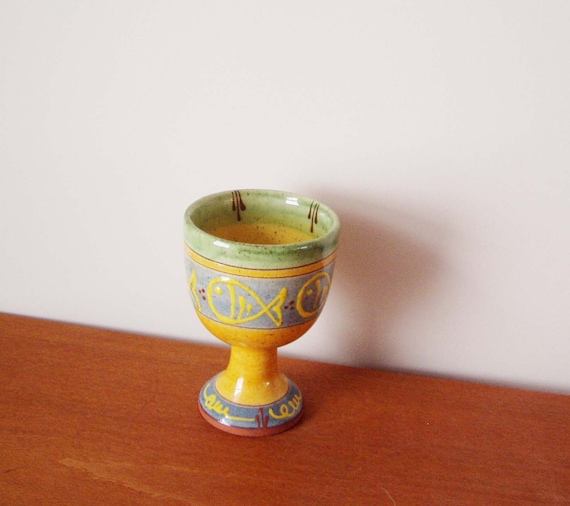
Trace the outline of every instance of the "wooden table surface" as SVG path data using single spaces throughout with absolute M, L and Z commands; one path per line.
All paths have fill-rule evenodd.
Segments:
M 199 416 L 196 397 L 202 384 L 226 365 L 229 354 L 227 349 L 0 314 L 0 505 L 220 505 L 456 505 L 539 505 L 570 504 L 570 397 L 542 393 L 281 358 L 281 369 L 303 389 L 306 405 L 305 417 L 295 428 L 267 438 L 244 438 L 217 431 Z

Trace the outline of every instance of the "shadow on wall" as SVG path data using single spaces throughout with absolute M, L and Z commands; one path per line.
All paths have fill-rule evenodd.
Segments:
M 343 306 L 346 310 L 337 337 L 342 340 L 340 348 L 351 364 L 364 367 L 382 367 L 398 369 L 404 350 L 409 345 L 402 341 L 407 338 L 398 331 L 398 320 L 405 316 L 413 319 L 415 307 L 419 311 L 419 302 L 430 297 L 441 267 L 438 252 L 433 250 L 433 244 L 443 232 L 433 223 L 383 207 L 378 202 L 343 192 L 342 198 L 330 196 L 317 191 L 315 197 L 332 207 L 341 219 L 341 236 L 334 278 L 334 289 L 343 294 Z

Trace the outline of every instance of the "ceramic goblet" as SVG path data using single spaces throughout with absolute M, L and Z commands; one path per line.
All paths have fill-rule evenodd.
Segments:
M 290 428 L 300 420 L 303 410 L 303 398 L 298 386 L 279 371 L 277 349 L 299 338 L 314 324 L 324 305 L 331 285 L 340 226 L 337 215 L 329 207 L 305 197 L 285 192 L 266 190 L 241 190 L 208 195 L 189 206 L 185 214 L 185 264 L 189 291 L 199 319 L 214 336 L 231 346 L 229 363 L 226 369 L 205 383 L 199 394 L 199 410 L 206 420 L 217 428 L 237 435 L 260 436 L 274 434 Z

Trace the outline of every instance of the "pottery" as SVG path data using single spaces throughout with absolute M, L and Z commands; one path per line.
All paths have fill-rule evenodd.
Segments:
M 281 432 L 295 425 L 301 418 L 303 411 L 303 396 L 298 386 L 279 371 L 277 349 L 296 340 L 309 330 L 323 309 L 331 286 L 340 226 L 339 219 L 332 209 L 316 201 L 299 195 L 274 190 L 243 190 L 224 192 L 205 196 L 188 207 L 184 219 L 185 263 L 188 289 L 196 312 L 200 320 L 214 336 L 232 347 L 227 368 L 206 382 L 199 393 L 199 409 L 204 418 L 217 428 L 237 435 L 262 436 Z

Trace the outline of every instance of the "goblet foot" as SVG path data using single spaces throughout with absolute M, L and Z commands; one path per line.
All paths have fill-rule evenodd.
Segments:
M 199 408 L 202 415 L 210 424 L 219 429 L 235 435 L 255 437 L 273 435 L 291 428 L 300 421 L 303 413 L 303 399 L 300 391 L 296 384 L 287 378 L 288 389 L 284 396 L 272 403 L 261 405 L 246 405 L 230 401 L 223 397 L 216 388 L 217 375 L 206 383 L 201 389 L 199 399 Z

